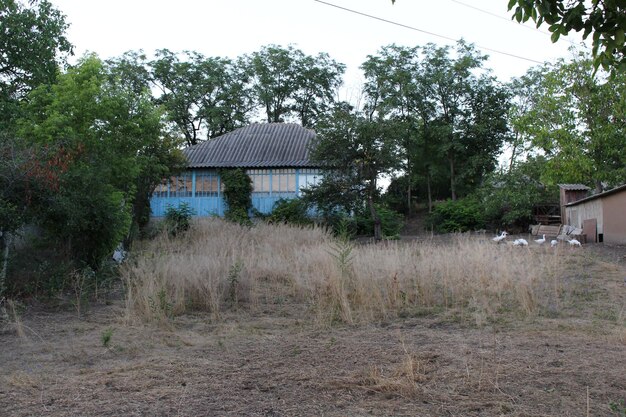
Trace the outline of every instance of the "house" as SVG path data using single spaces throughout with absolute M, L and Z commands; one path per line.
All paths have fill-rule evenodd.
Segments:
M 177 207 L 183 203 L 187 203 L 197 216 L 223 216 L 225 208 L 220 170 L 236 168 L 243 168 L 251 179 L 253 184 L 252 201 L 254 208 L 263 213 L 270 213 L 275 203 L 282 198 L 293 198 L 299 196 L 303 188 L 317 183 L 320 177 L 320 170 L 309 158 L 310 147 L 315 135 L 313 131 L 296 124 L 282 123 L 271 123 L 265 124 L 255 123 L 205 142 L 187 148 L 183 150 L 188 162 L 186 170 L 179 176 L 170 178 L 155 189 L 150 202 L 153 216 L 157 217 L 164 216 L 168 207 Z
M 566 223 L 571 226 L 582 229 L 587 242 L 604 242 L 616 244 L 626 244 L 626 184 L 607 191 L 564 204 Z

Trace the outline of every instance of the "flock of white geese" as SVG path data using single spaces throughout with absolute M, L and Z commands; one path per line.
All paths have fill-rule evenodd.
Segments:
M 505 230 L 498 236 L 491 239 L 497 243 L 505 242 L 508 234 Z M 522 238 L 513 240 L 513 246 L 528 246 L 529 244 L 527 240 Z M 576 246 L 581 247 L 581 242 L 574 238 L 565 241 L 571 246 Z M 542 238 L 534 240 L 537 245 L 543 245 L 546 241 L 546 235 L 543 233 Z M 550 241 L 550 247 L 557 247 L 560 241 L 554 239 Z

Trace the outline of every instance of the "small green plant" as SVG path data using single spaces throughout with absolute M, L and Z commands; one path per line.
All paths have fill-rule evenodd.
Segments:
M 102 346 L 106 348 L 109 348 L 113 333 L 113 329 L 111 328 L 107 328 L 102 332 L 101 337 Z
M 609 403 L 609 408 L 612 412 L 617 414 L 620 417 L 626 417 L 626 403 L 624 399 L 621 399 L 617 401 L 613 401 Z
M 342 280 L 345 280 L 349 278 L 351 273 L 353 256 L 352 251 L 353 253 L 354 246 L 351 240 L 351 235 L 349 231 L 349 223 L 346 221 L 341 221 L 338 226 L 336 239 L 331 248 L 330 253 L 334 258 L 341 273 Z
M 163 288 L 157 292 L 156 297 L 148 297 L 148 301 L 150 308 L 154 315 L 158 318 L 173 318 L 173 307 L 172 303 L 168 299 L 167 291 Z
M 189 230 L 191 217 L 196 213 L 187 203 L 182 203 L 176 208 L 169 205 L 165 213 L 165 226 L 169 234 L 175 236 Z
M 238 286 L 241 273 L 244 265 L 242 261 L 238 259 L 231 267 L 229 271 L 228 279 L 229 285 L 229 300 L 231 304 L 234 308 L 237 308 L 238 302 Z

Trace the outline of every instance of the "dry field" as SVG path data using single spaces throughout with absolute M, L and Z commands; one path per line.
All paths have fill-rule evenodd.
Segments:
M 140 246 L 122 270 L 124 284 L 117 293 L 93 301 L 79 314 L 69 303 L 58 308 L 32 303 L 11 308 L 0 323 L 0 416 L 595 416 L 626 416 L 626 326 L 626 247 L 587 245 L 582 248 L 494 245 L 486 236 L 424 237 L 409 241 L 357 245 L 333 239 L 322 231 L 262 225 L 251 230 L 217 221 L 195 223 L 193 232 L 175 241 L 164 236 Z

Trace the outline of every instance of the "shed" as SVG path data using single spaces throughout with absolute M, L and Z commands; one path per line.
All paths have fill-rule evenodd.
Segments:
M 565 206 L 570 203 L 580 200 L 588 196 L 590 188 L 588 186 L 581 184 L 559 184 L 560 194 L 561 222 L 563 224 L 569 224 L 567 219 L 566 214 Z
M 168 207 L 177 207 L 182 203 L 187 203 L 197 216 L 224 216 L 223 188 L 220 176 L 220 169 L 239 168 L 244 169 L 253 182 L 252 201 L 254 208 L 263 213 L 270 213 L 275 203 L 282 198 L 293 198 L 300 195 L 302 189 L 319 181 L 321 173 L 318 166 L 309 159 L 310 148 L 316 133 L 297 124 L 283 123 L 254 123 L 205 142 L 185 148 L 183 152 L 188 161 L 187 168 L 181 175 L 167 179 L 155 189 L 151 199 L 152 216 L 164 216 Z
M 618 244 L 626 244 L 626 184 L 620 186 L 602 193 L 596 194 L 565 205 L 567 224 L 578 228 L 582 228 L 588 242 L 604 242 Z

